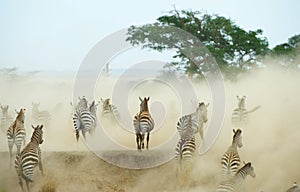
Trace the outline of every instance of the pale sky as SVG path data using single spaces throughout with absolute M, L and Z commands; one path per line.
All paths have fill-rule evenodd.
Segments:
M 139 0 L 123 1 L 110 0 L 106 1 L 53 0 L 44 1 L 34 0 L 18 1 L 2 0 L 0 3 L 0 22 L 1 26 L 0 47 L 0 68 L 5 67 L 16 67 L 21 71 L 34 70 L 45 71 L 49 70 L 54 71 L 76 71 L 83 59 L 92 47 L 103 38 L 112 33 L 132 25 L 143 24 L 153 22 L 165 12 L 170 11 L 174 4 L 178 10 L 184 9 L 188 9 L 204 11 L 210 14 L 217 14 L 230 18 L 243 28 L 247 30 L 254 30 L 259 28 L 264 31 L 263 35 L 268 38 L 271 48 L 278 44 L 286 42 L 289 37 L 296 34 L 300 34 L 300 27 L 299 23 L 300 15 L 300 1 L 296 0 L 254 0 L 250 1 L 232 0 L 220 1 L 222 0 L 197 0 L 183 1 L 159 0 L 143 1 Z

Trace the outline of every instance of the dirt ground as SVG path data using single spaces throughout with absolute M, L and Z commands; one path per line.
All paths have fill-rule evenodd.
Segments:
M 242 96 L 246 95 L 246 107 L 250 110 L 259 104 L 263 107 L 251 114 L 249 124 L 242 128 L 243 146 L 239 152 L 242 161 L 252 162 L 257 178 L 247 177 L 245 183 L 247 191 L 284 192 L 295 182 L 300 183 L 299 163 L 300 159 L 300 115 L 300 88 L 299 90 L 300 80 L 299 72 L 275 69 L 255 72 L 247 75 L 236 82 L 225 81 L 226 107 L 222 129 L 213 147 L 203 155 L 197 155 L 188 178 L 184 185 L 184 190 L 202 192 L 215 191 L 220 179 L 220 159 L 231 143 L 232 137 L 231 113 L 236 106 L 236 95 Z M 72 108 L 69 103 L 72 99 L 72 79 L 31 79 L 19 81 L 1 75 L 0 90 L 10 89 L 10 91 L 1 93 L 0 104 L 10 104 L 10 114 L 15 117 L 14 109 L 26 107 L 25 126 L 27 132 L 26 141 L 28 142 L 32 133 L 30 116 L 31 112 L 31 102 L 41 102 L 40 110 L 47 110 L 52 114 L 51 125 L 44 127 L 44 142 L 41 146 L 43 156 L 42 157 L 45 173 L 43 177 L 36 167 L 33 177 L 34 182 L 30 184 L 32 191 L 40 192 L 67 191 L 81 191 L 85 192 L 102 191 L 151 192 L 184 191 L 176 176 L 176 162 L 171 160 L 149 169 L 129 169 L 116 166 L 103 160 L 93 153 L 84 145 L 81 139 L 77 144 L 71 121 Z M 105 133 L 118 144 L 124 146 L 123 150 L 111 148 L 109 145 L 103 146 L 106 151 L 106 158 L 113 161 L 126 162 L 130 160 L 135 165 L 143 158 L 151 162 L 163 157 L 164 153 L 158 151 L 159 146 L 176 134 L 176 123 L 180 114 L 174 95 L 163 84 L 159 91 L 156 84 L 149 83 L 144 86 L 156 86 L 151 93 L 141 90 L 133 91 L 129 98 L 128 106 L 130 114 L 128 122 L 132 123 L 132 116 L 137 112 L 139 105 L 138 96 L 147 96 L 151 94 L 151 101 L 155 105 L 149 105 L 159 128 L 151 134 L 150 145 L 150 150 L 139 153 L 135 150 L 135 135 L 127 131 L 118 131 L 112 126 L 108 126 Z M 8 167 L 9 157 L 5 131 L 0 131 L 0 192 L 20 191 L 15 170 Z M 209 90 L 203 82 L 197 86 L 199 100 L 209 102 L 213 105 Z M 160 114 L 155 113 L 155 106 L 160 110 L 162 106 L 166 114 L 159 125 Z M 109 97 L 102 92 L 96 88 L 96 98 Z M 209 122 L 205 125 L 204 132 L 210 123 L 211 108 L 209 108 Z M 172 152 L 176 145 L 167 148 Z M 102 141 L 97 134 L 95 141 Z M 131 123 L 127 129 L 132 130 Z M 185 104 L 189 104 L 192 102 L 187 100 Z M 159 106 L 159 102 L 165 104 Z M 17 94 L 21 92 L 27 94 Z

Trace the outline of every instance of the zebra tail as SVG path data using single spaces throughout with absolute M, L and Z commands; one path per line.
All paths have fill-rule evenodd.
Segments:
M 76 139 L 78 143 L 79 140 L 79 130 L 76 130 Z
M 254 112 L 260 108 L 261 108 L 261 105 L 260 105 L 258 106 L 257 106 L 251 110 L 247 111 L 247 114 Z

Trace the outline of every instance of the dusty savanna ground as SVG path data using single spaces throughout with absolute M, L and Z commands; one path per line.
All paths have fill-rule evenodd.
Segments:
M 207 192 L 215 190 L 220 180 L 220 158 L 231 143 L 232 135 L 232 127 L 230 122 L 231 112 L 236 106 L 236 95 L 247 95 L 246 106 L 250 110 L 259 104 L 263 107 L 250 115 L 250 121 L 248 125 L 242 128 L 243 146 L 239 151 L 242 161 L 252 162 L 257 178 L 248 177 L 245 182 L 247 191 L 258 192 L 283 192 L 291 186 L 294 181 L 300 182 L 299 164 L 300 160 L 300 101 L 300 77 L 299 72 L 279 69 L 256 71 L 242 77 L 236 82 L 225 81 L 226 107 L 222 129 L 216 142 L 206 154 L 196 157 L 189 179 L 185 184 L 189 191 Z M 176 162 L 172 160 L 161 165 L 147 169 L 124 169 L 106 162 L 88 150 L 81 139 L 77 144 L 71 123 L 72 108 L 69 104 L 72 99 L 72 78 L 49 79 L 33 77 L 27 80 L 18 81 L 1 75 L 0 90 L 11 90 L 1 93 L 1 104 L 10 104 L 10 114 L 15 117 L 14 110 L 23 107 L 27 108 L 25 122 L 27 134 L 26 141 L 28 142 L 32 132 L 30 126 L 31 102 L 41 102 L 40 110 L 49 110 L 52 115 L 52 123 L 44 128 L 44 142 L 41 146 L 43 154 L 42 160 L 46 174 L 42 177 L 37 167 L 33 177 L 34 181 L 31 185 L 32 191 L 90 191 L 126 191 L 130 192 L 177 191 L 182 191 L 176 178 Z M 177 104 L 181 105 L 172 92 L 162 85 L 161 90 L 157 89 L 158 84 L 149 83 L 144 86 L 152 86 L 156 89 L 135 90 L 129 95 L 128 108 L 132 116 L 138 111 L 139 103 L 137 96 L 151 96 L 150 103 L 163 101 L 166 114 L 159 130 L 152 133 L 150 140 L 150 150 L 139 153 L 135 151 L 135 138 L 133 134 L 115 130 L 113 126 L 106 127 L 106 133 L 121 145 L 125 146 L 129 150 L 112 149 L 106 146 L 107 157 L 112 159 L 116 158 L 120 161 L 133 161 L 145 155 L 154 158 L 162 156 L 158 150 L 163 141 L 170 138 L 176 129 L 176 123 L 180 115 Z M 0 192 L 11 191 L 20 191 L 15 170 L 8 167 L 8 148 L 5 134 L 1 130 L 0 135 Z M 209 89 L 205 83 L 200 83 L 195 87 L 199 100 L 209 102 L 213 105 Z M 100 89 L 96 88 L 96 99 L 110 96 Z M 152 105 L 149 109 L 155 111 L 155 107 L 160 105 Z M 210 119 L 205 126 L 205 132 L 210 123 Z M 159 114 L 154 116 L 158 123 Z M 176 143 L 169 149 L 173 151 Z M 184 104 L 191 104 L 190 100 Z M 199 136 L 196 143 L 200 143 Z M 97 143 L 97 134 L 94 139 Z M 127 130 L 134 129 L 130 126 Z M 113 86 L 107 85 L 107 89 Z M 211 114 L 209 107 L 209 119 Z

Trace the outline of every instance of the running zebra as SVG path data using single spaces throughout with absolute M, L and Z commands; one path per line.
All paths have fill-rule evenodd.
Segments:
M 243 144 L 242 143 L 242 132 L 240 129 L 234 130 L 236 129 L 233 129 L 233 133 L 234 133 L 231 146 L 228 149 L 222 157 L 221 159 L 222 171 L 222 176 L 227 179 L 233 177 L 234 175 L 238 170 L 240 166 L 240 158 L 238 152 L 237 147 L 241 148 Z
M 32 103 L 32 113 L 31 117 L 33 120 L 34 124 L 48 124 L 51 118 L 51 116 L 49 112 L 47 111 L 40 111 L 39 108 L 40 103 Z
M 232 178 L 226 181 L 221 183 L 218 187 L 216 191 L 217 192 L 241 192 L 244 187 L 244 182 L 248 174 L 254 178 L 256 176 L 254 172 L 254 169 L 250 162 L 246 164 L 241 168 L 238 171 Z
M 76 107 L 75 108 L 76 112 L 77 110 L 88 109 L 88 103 L 87 99 L 83 96 L 81 99 L 79 96 L 79 101 Z M 72 106 L 72 103 L 71 104 Z
M 22 143 L 22 141 L 25 146 L 25 138 L 26 134 L 24 126 L 25 114 L 25 109 L 20 109 L 20 110 L 15 120 L 9 127 L 7 130 L 7 134 L 8 144 L 10 155 L 10 168 L 12 164 L 12 149 L 14 144 L 16 145 L 17 149 L 17 154 L 21 152 L 20 151 Z
M 253 112 L 260 108 L 262 106 L 257 106 L 251 110 L 248 111 L 245 107 L 245 104 L 246 96 L 241 97 L 237 96 L 238 103 L 238 107 L 233 110 L 232 117 L 232 124 L 235 126 L 242 126 L 247 124 L 248 120 L 248 114 Z
M 175 151 L 175 159 L 177 163 L 177 174 L 176 172 L 177 177 L 180 182 L 184 182 L 186 181 L 193 163 L 192 163 L 196 148 L 195 137 L 193 136 L 186 136 L 188 137 L 180 138 L 180 139 L 176 146 Z
M 150 133 L 153 129 L 155 124 L 153 118 L 152 118 L 148 108 L 148 102 L 150 98 L 150 97 L 142 99 L 140 96 L 139 99 L 141 101 L 140 106 L 140 112 L 139 112 L 134 116 L 133 123 L 136 135 L 137 150 L 141 151 L 141 149 L 144 149 L 144 139 L 146 132 L 147 134 L 147 140 L 146 149 L 148 149 L 148 148 Z
M 285 192 L 300 192 L 300 185 L 295 182 L 294 182 L 292 187 L 291 187 Z
M 86 137 L 85 136 L 86 132 L 90 132 L 88 133 L 93 134 L 95 130 L 97 121 L 96 120 L 96 105 L 94 100 L 89 107 L 90 108 L 85 108 L 85 105 L 80 107 L 78 106 L 77 105 L 76 110 L 73 116 L 73 124 L 75 129 L 76 135 L 76 139 L 78 142 L 79 138 L 79 136 L 80 130 L 85 140 Z
M 9 126 L 10 126 L 13 121 L 13 118 L 8 114 L 8 110 L 9 106 L 7 105 L 3 106 L 1 105 L 2 114 L 1 121 L 1 129 L 4 133 L 6 131 Z
M 177 129 L 181 138 L 182 138 L 184 133 L 186 129 L 191 129 L 194 131 L 190 132 L 188 132 L 194 135 L 199 132 L 201 138 L 203 141 L 203 125 L 208 121 L 207 114 L 207 106 L 208 108 L 209 104 L 206 105 L 202 102 L 198 104 L 196 111 L 196 112 L 183 116 L 180 118 L 177 124 Z
M 32 135 L 31 140 L 21 152 L 17 154 L 15 161 L 15 168 L 18 176 L 19 182 L 20 188 L 21 186 L 22 191 L 25 191 L 23 185 L 23 178 L 26 182 L 28 192 L 30 191 L 29 186 L 29 182 L 33 182 L 32 178 L 34 169 L 38 164 L 40 170 L 43 176 L 43 168 L 41 158 L 41 150 L 39 146 L 39 145 L 43 143 L 43 125 L 37 125 L 35 128 L 32 124 L 32 129 L 33 127 L 34 131 Z
M 120 119 L 120 115 L 118 110 L 117 107 L 111 104 L 110 103 L 110 99 L 108 98 L 107 97 L 104 101 L 101 97 L 102 107 L 102 114 L 101 112 L 102 117 L 107 118 L 115 119 L 116 120 Z

